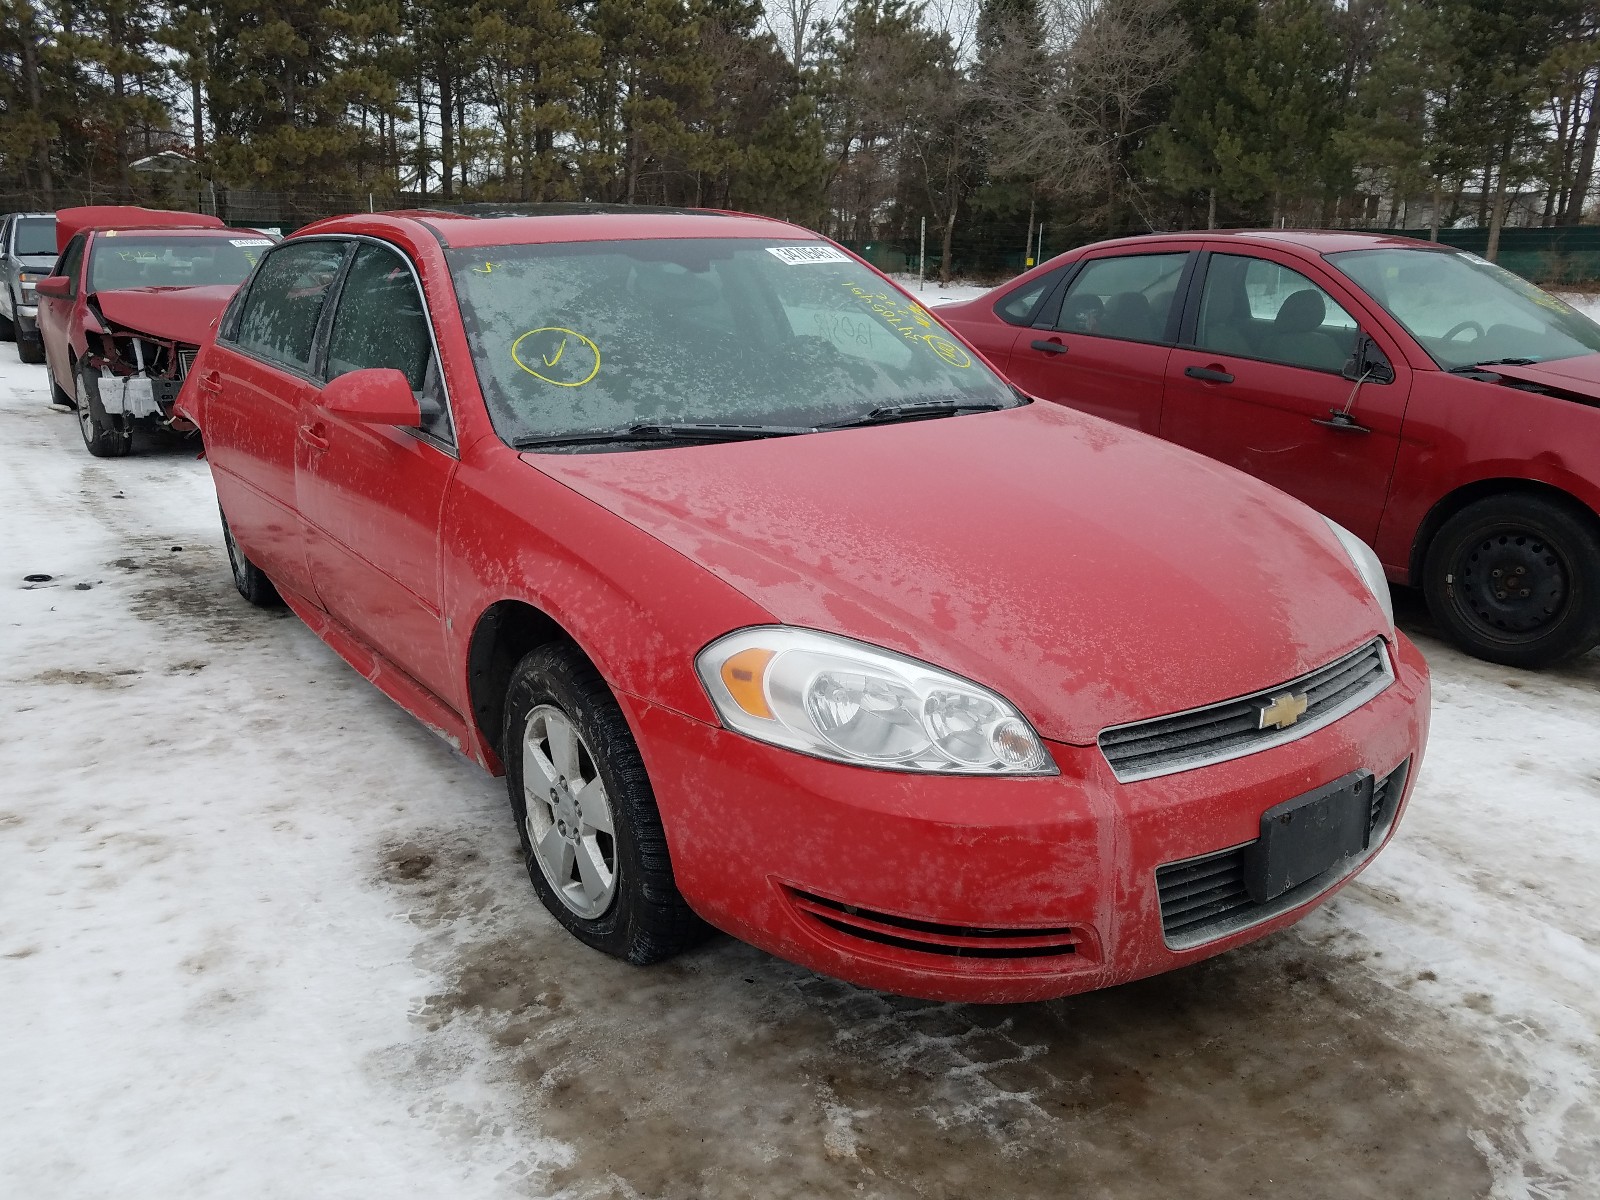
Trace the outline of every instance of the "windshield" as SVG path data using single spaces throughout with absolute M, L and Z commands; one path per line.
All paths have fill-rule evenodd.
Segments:
M 18 256 L 46 256 L 55 257 L 57 253 L 54 217 L 32 217 L 17 219 L 12 252 Z
M 155 287 L 183 287 L 241 283 L 264 251 L 273 244 L 269 238 L 209 236 L 130 236 L 107 233 L 97 238 L 93 252 L 89 290 L 94 291 Z
M 1544 361 L 1574 357 L 1600 351 L 1600 326 L 1554 297 L 1512 273 L 1471 254 L 1398 248 L 1341 252 L 1327 257 L 1405 327 L 1440 366 L 1447 370 L 1509 359 Z
M 476 367 L 496 429 L 511 444 L 592 431 L 622 430 L 644 423 L 755 425 L 806 429 L 861 417 L 876 409 L 916 402 L 1005 407 L 1019 402 L 1003 382 L 967 352 L 918 305 L 843 253 L 819 241 L 797 244 L 733 238 L 614 241 L 451 250 L 448 255 Z

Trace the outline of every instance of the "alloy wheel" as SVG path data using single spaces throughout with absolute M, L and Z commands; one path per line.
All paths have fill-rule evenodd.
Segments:
M 581 918 L 592 920 L 604 915 L 616 894 L 618 865 L 612 808 L 593 755 L 566 713 L 552 705 L 540 705 L 529 711 L 522 740 L 522 771 L 528 840 L 541 871 L 565 907 Z

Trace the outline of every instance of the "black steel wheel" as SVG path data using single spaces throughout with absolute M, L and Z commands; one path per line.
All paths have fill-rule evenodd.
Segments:
M 1595 522 L 1573 506 L 1530 493 L 1487 497 L 1468 506 L 1445 522 L 1428 550 L 1423 580 L 1427 602 L 1436 620 L 1470 653 L 1486 660 L 1518 667 L 1545 667 L 1580 656 L 1600 642 L 1600 543 Z

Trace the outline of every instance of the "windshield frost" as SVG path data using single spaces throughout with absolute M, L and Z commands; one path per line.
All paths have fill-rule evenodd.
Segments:
M 1482 362 L 1513 358 L 1543 361 L 1574 357 L 1600 351 L 1600 327 L 1554 297 L 1512 273 L 1474 256 L 1462 253 L 1401 249 L 1346 251 L 1327 256 L 1406 328 L 1440 366 L 1448 370 Z
M 508 442 L 656 423 L 768 425 L 807 428 L 862 416 L 877 407 L 927 401 L 992 406 L 1016 403 L 1010 390 L 915 303 L 824 242 L 793 244 L 751 239 L 667 239 L 450 250 L 452 271 L 478 373 L 497 429 Z

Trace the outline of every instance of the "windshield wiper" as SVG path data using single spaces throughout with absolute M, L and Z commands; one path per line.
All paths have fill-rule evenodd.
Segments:
M 1016 406 L 990 402 L 967 403 L 952 401 L 925 401 L 875 407 L 862 416 L 822 426 L 821 429 L 828 430 L 887 424 L 903 421 L 943 417 L 969 413 L 995 411 Z
M 1486 360 L 1449 369 L 1449 373 L 1468 374 L 1501 365 L 1523 366 L 1536 364 L 1539 360 L 1523 357 L 1506 357 Z
M 639 423 L 624 428 L 549 435 L 535 435 L 513 441 L 514 448 L 521 450 L 594 444 L 628 443 L 723 442 L 786 436 L 813 432 L 811 428 L 786 426 L 701 423 Z

